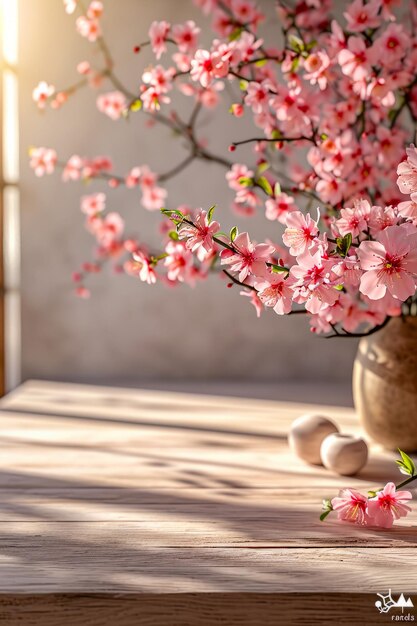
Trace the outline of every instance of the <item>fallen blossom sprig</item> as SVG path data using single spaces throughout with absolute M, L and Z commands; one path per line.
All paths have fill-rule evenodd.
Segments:
M 407 503 L 412 499 L 411 491 L 401 491 L 404 487 L 417 479 L 417 472 L 413 460 L 403 451 L 399 450 L 401 458 L 396 462 L 401 472 L 409 477 L 397 485 L 390 481 L 383 487 L 376 490 L 369 491 L 367 496 L 354 489 L 348 488 L 342 489 L 336 498 L 323 500 L 323 512 L 320 516 L 320 520 L 324 521 L 330 513 L 336 512 L 338 521 L 351 523 L 362 526 L 371 526 L 385 528 L 391 528 L 395 521 L 407 515 L 411 510 Z

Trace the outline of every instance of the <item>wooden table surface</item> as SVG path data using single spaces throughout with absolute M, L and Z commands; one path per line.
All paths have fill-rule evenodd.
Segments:
M 384 623 L 374 605 L 377 592 L 417 593 L 417 508 L 391 531 L 379 531 L 340 524 L 330 518 L 324 523 L 319 521 L 322 498 L 334 496 L 342 485 L 366 490 L 399 478 L 393 461 L 395 455 L 372 446 L 370 462 L 357 478 L 344 478 L 298 461 L 288 449 L 286 438 L 292 419 L 305 412 L 322 412 L 336 420 L 344 432 L 360 432 L 354 412 L 350 409 L 232 398 L 30 381 L 0 401 L 0 624 L 58 624 L 45 607 L 48 603 L 56 607 L 90 607 L 90 621 L 67 622 L 80 625 L 112 622 L 94 621 L 97 609 L 108 596 L 107 611 L 116 610 L 119 626 L 123 616 L 116 604 L 120 596 L 127 617 L 134 598 L 143 600 L 141 614 L 145 621 L 145 605 L 163 607 L 163 596 L 173 607 L 184 595 L 197 604 L 205 598 L 235 598 L 234 609 L 248 615 L 245 605 L 248 597 L 259 603 L 269 597 L 282 617 L 279 595 L 284 593 L 289 614 L 284 622 L 263 620 L 262 624 L 292 623 L 296 610 L 289 594 L 310 594 L 310 624 L 350 623 L 345 609 L 358 594 L 368 594 L 366 602 L 372 609 L 367 623 Z M 151 624 L 198 623 L 186 618 L 159 621 L 151 610 L 149 621 L 125 622 Z M 319 619 L 314 599 L 327 597 L 329 611 Z M 212 621 L 199 623 L 242 623 L 234 620 L 217 622 L 212 613 Z M 193 618 L 202 613 L 193 606 Z

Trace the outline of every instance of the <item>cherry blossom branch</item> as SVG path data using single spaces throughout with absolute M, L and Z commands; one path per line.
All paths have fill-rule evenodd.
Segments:
M 164 182 L 175 176 L 185 169 L 194 161 L 196 157 L 194 153 L 192 153 L 188 156 L 181 162 L 175 166 L 170 170 L 162 174 L 158 175 L 158 182 Z
M 324 336 L 325 339 L 329 339 L 337 337 L 340 338 L 360 338 L 371 335 L 377 332 L 386 326 L 390 320 L 392 316 L 387 316 L 382 323 L 372 328 L 368 331 L 361 333 L 354 333 L 346 331 L 340 332 L 337 328 L 335 324 L 329 323 L 335 333 L 333 334 Z
M 257 293 L 257 289 L 253 286 L 240 281 L 236 278 L 229 272 L 227 270 L 223 269 L 222 271 L 233 283 L 237 285 L 253 291 Z
M 246 144 L 255 142 L 278 143 L 282 142 L 283 143 L 289 142 L 305 141 L 312 142 L 315 146 L 316 142 L 314 136 L 310 137 L 302 135 L 297 137 L 289 137 L 281 136 L 277 138 L 256 137 L 234 142 L 233 141 L 231 145 L 235 147 Z

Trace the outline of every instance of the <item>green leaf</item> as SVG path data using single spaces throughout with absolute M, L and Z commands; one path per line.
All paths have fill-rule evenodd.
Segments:
M 336 241 L 337 245 L 337 250 L 338 254 L 342 257 L 346 257 L 351 246 L 352 242 L 352 237 L 351 233 L 349 233 L 343 237 L 339 237 Z
M 238 230 L 237 226 L 235 226 L 231 229 L 230 234 L 230 239 L 232 243 L 236 238 L 238 234 Z
M 320 521 L 324 521 L 329 514 L 333 509 L 332 504 L 330 499 L 324 499 L 322 503 L 322 508 L 323 512 L 320 516 Z
M 298 68 L 300 61 L 300 57 L 295 57 L 293 61 L 292 60 L 291 68 L 291 72 L 296 72 L 296 71 Z
M 142 101 L 139 99 L 137 99 L 133 101 L 130 106 L 130 110 L 134 112 L 141 110 L 142 106 Z
M 254 181 L 252 178 L 246 177 L 240 177 L 238 180 L 238 181 L 241 186 L 248 187 L 252 187 L 254 183 Z
M 269 182 L 265 177 L 262 176 L 258 178 L 256 182 L 257 182 L 258 186 L 260 186 L 267 195 L 271 196 L 275 195 L 274 194 L 271 184 Z
M 274 186 L 274 196 L 277 197 L 281 194 L 281 187 L 279 183 L 280 182 L 276 182 Z
M 375 491 L 369 490 L 368 493 L 368 497 L 371 498 L 375 497 L 377 494 L 377 492 Z
M 161 211 L 164 215 L 172 219 L 175 215 L 176 216 L 182 220 L 184 217 L 183 213 L 181 211 L 177 210 L 171 210 L 163 208 L 162 207 Z
M 311 51 L 317 44 L 317 40 L 313 40 L 306 45 L 306 49 L 307 51 Z
M 156 265 L 159 261 L 167 257 L 169 255 L 166 253 L 164 253 L 160 255 L 155 257 L 156 256 L 152 256 L 150 260 L 152 264 L 152 265 Z
M 267 63 L 267 59 L 260 59 L 260 60 L 255 62 L 255 66 L 258 67 L 262 67 Z
M 168 236 L 174 241 L 178 241 L 180 237 L 177 231 L 173 230 L 168 233 Z
M 209 223 L 211 223 L 214 211 L 216 207 L 216 205 L 212 205 L 209 209 L 208 211 L 207 218 Z
M 239 86 L 240 90 L 245 91 L 247 90 L 249 83 L 247 80 L 243 79 L 242 78 L 239 82 Z
M 297 36 L 293 34 L 291 34 L 288 39 L 290 47 L 296 52 L 303 52 L 305 49 L 305 45 L 302 39 Z
M 401 456 L 401 460 L 397 460 L 396 462 L 399 467 L 400 472 L 411 477 L 416 475 L 416 467 L 414 462 L 406 453 L 399 449 L 398 450 Z
M 270 266 L 271 268 L 273 273 L 287 273 L 289 272 L 288 268 L 285 267 L 280 265 L 275 264 L 271 264 Z
M 338 291 L 343 291 L 344 287 L 343 284 L 338 284 L 340 285 L 336 285 L 334 288 Z
M 229 36 L 229 41 L 233 41 L 238 39 L 242 33 L 244 27 L 240 26 L 236 28 L 235 28 Z
M 271 137 L 272 139 L 276 139 L 278 141 L 282 136 L 281 132 L 278 130 L 277 129 L 273 129 L 271 133 Z
M 258 166 L 257 170 L 259 174 L 261 174 L 266 171 L 270 168 L 270 163 L 266 161 L 262 161 Z
M 332 512 L 332 509 L 330 509 L 328 510 L 323 512 L 320 516 L 320 521 L 324 521 L 328 515 Z

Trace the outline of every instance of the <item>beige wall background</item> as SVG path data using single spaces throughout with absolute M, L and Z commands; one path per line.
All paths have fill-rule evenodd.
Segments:
M 43 78 L 61 89 L 77 81 L 75 66 L 79 61 L 96 57 L 92 47 L 75 33 L 73 19 L 65 14 L 61 0 L 20 0 L 20 111 L 21 171 L 22 303 L 23 377 L 106 383 L 135 384 L 152 381 L 212 380 L 320 382 L 322 386 L 344 381 L 348 384 L 356 345 L 350 340 L 324 340 L 311 335 L 302 317 L 279 318 L 271 312 L 257 321 L 253 308 L 240 296 L 237 289 L 227 290 L 216 277 L 194 288 L 167 289 L 159 285 L 152 288 L 130 278 L 106 272 L 91 283 L 93 298 L 84 302 L 72 296 L 71 272 L 92 255 L 92 239 L 84 230 L 78 201 L 81 194 L 105 188 L 101 185 L 62 184 L 59 175 L 37 180 L 29 169 L 26 155 L 29 145 L 54 146 L 62 159 L 76 153 L 88 156 L 111 154 L 118 173 L 124 173 L 137 164 L 147 163 L 159 172 L 170 168 L 182 155 L 182 147 L 164 128 L 147 130 L 139 113 L 128 123 L 115 123 L 96 111 L 95 94 L 88 89 L 70 100 L 61 110 L 39 114 L 30 97 L 34 85 Z M 190 18 L 208 26 L 190 0 L 105 0 L 104 29 L 122 79 L 134 90 L 150 57 L 133 55 L 132 46 L 146 38 L 147 29 L 153 18 L 177 22 Z M 229 212 L 231 196 L 224 181 L 224 171 L 216 166 L 196 163 L 167 185 L 171 204 L 185 203 L 199 207 L 218 203 L 218 216 L 228 227 L 237 222 L 242 230 L 247 228 L 259 238 L 279 239 L 278 227 L 263 219 L 262 211 L 255 221 L 242 222 Z M 156 244 L 159 216 L 141 209 L 136 191 L 108 190 L 109 206 L 125 214 L 131 232 Z M 230 140 L 248 135 L 247 121 L 239 122 L 217 112 L 215 123 L 206 116 L 201 134 L 209 138 L 212 149 L 226 154 Z M 274 33 L 273 1 L 263 1 L 271 15 L 266 28 Z M 189 106 L 184 97 L 181 106 Z M 236 160 L 246 155 L 242 150 Z

